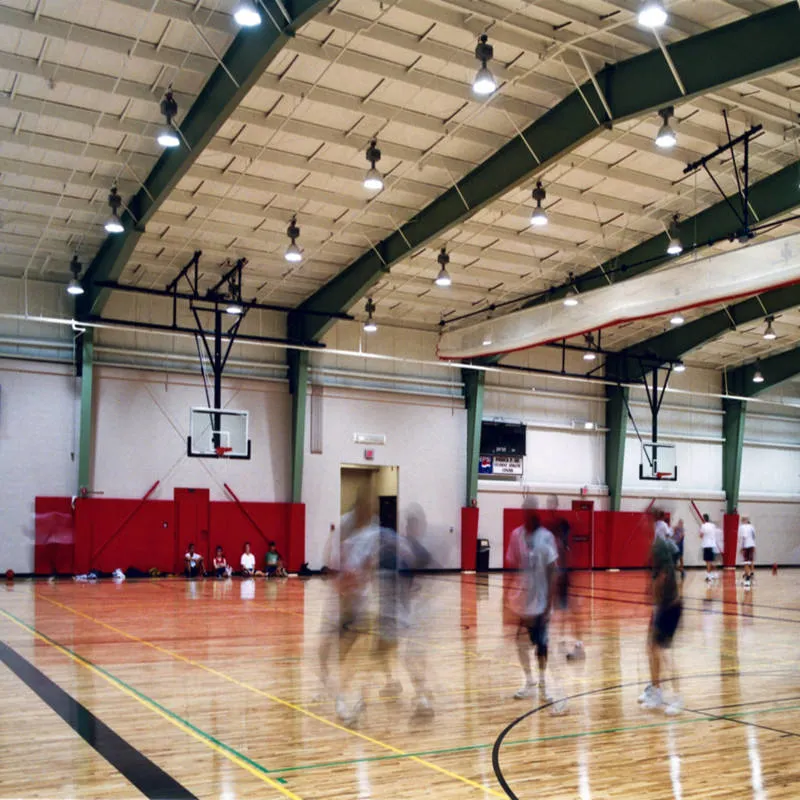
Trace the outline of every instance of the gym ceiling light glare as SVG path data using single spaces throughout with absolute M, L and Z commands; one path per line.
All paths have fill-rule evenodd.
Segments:
M 677 139 L 676 135 L 670 124 L 670 119 L 674 117 L 674 106 L 669 106 L 658 111 L 659 116 L 662 118 L 662 124 L 655 138 L 655 144 L 662 149 L 670 149 L 675 146 Z
M 81 264 L 79 263 L 77 254 L 74 254 L 70 264 L 70 269 L 73 276 L 67 287 L 67 292 L 71 295 L 76 296 L 84 294 L 84 290 L 79 280 L 79 277 L 81 269 Z
M 684 324 L 685 318 L 678 312 L 673 315 L 670 319 L 670 324 L 677 326 Z
M 446 252 L 446 248 L 442 247 L 440 252 L 437 257 L 437 261 L 440 266 L 440 270 L 435 280 L 435 284 L 440 287 L 451 287 L 452 281 L 447 270 L 447 266 L 450 260 L 449 256 Z
M 777 338 L 777 334 L 774 330 L 773 325 L 774 317 L 770 315 L 765 319 L 766 323 L 766 328 L 762 337 L 767 340 L 773 340 Z
M 366 173 L 363 184 L 366 189 L 373 192 L 382 190 L 384 186 L 383 177 L 375 165 L 381 158 L 381 152 L 377 145 L 376 139 L 372 139 L 366 151 L 366 158 L 370 164 L 370 167 Z
M 640 7 L 637 16 L 638 22 L 641 26 L 653 29 L 662 27 L 666 22 L 668 18 L 667 12 L 659 0 L 645 0 Z
M 125 230 L 119 216 L 119 209 L 122 203 L 122 199 L 118 193 L 116 185 L 113 185 L 108 198 L 108 204 L 111 209 L 111 215 L 105 222 L 104 227 L 107 233 L 112 234 L 120 234 Z
M 230 301 L 225 310 L 227 314 L 234 315 L 241 315 L 243 312 L 243 308 L 238 302 L 234 301 Z
M 756 366 L 754 374 L 752 379 L 754 383 L 763 383 L 765 379 L 764 378 L 760 370 L 760 362 L 756 362 Z
M 168 89 L 163 98 L 160 105 L 160 110 L 165 119 L 165 126 L 160 129 L 157 135 L 157 141 L 159 145 L 165 148 L 174 148 L 179 146 L 181 141 L 173 123 L 173 119 L 177 115 L 178 109 L 177 103 L 174 98 L 172 91 Z
M 293 216 L 287 229 L 286 233 L 290 240 L 290 243 L 285 250 L 284 257 L 287 262 L 293 263 L 297 263 L 301 262 L 303 257 L 300 249 L 296 243 L 296 239 L 300 236 L 300 230 L 296 223 L 296 217 Z
M 488 67 L 488 62 L 492 60 L 493 56 L 493 49 L 492 45 L 488 44 L 488 35 L 482 34 L 479 38 L 475 51 L 475 57 L 480 61 L 481 65 L 477 72 L 472 85 L 473 92 L 480 97 L 488 96 L 497 90 L 497 84 L 495 79 Z
M 543 187 L 541 181 L 537 181 L 536 187 L 532 190 L 532 199 L 536 202 L 536 206 L 532 213 L 531 220 L 531 225 L 537 227 L 542 227 L 548 224 L 547 212 L 543 209 L 542 204 L 546 197 L 546 192 Z
M 574 275 L 570 271 L 569 276 L 570 288 L 563 300 L 563 305 L 567 307 L 576 307 L 579 303 L 577 287 L 574 284 Z
M 685 364 L 681 360 L 675 362 L 673 366 L 673 371 L 680 373 L 685 372 L 686 368 Z
M 683 251 L 683 246 L 680 238 L 678 224 L 678 216 L 677 214 L 673 216 L 668 229 L 668 234 L 669 238 L 666 253 L 673 256 L 680 255 Z
M 261 15 L 254 2 L 250 2 L 250 0 L 244 0 L 238 3 L 233 13 L 234 20 L 242 27 L 255 27 L 261 24 L 262 19 Z
M 365 309 L 367 315 L 367 319 L 363 326 L 363 331 L 367 333 L 373 333 L 377 331 L 378 327 L 373 318 L 376 307 L 371 298 L 368 298 L 366 302 Z

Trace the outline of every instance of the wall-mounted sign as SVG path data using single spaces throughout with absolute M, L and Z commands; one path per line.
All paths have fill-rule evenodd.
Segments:
M 523 473 L 523 457 L 519 456 L 487 456 L 483 455 L 479 457 L 479 475 L 517 475 L 521 476 Z
M 386 434 L 374 434 L 354 433 L 354 443 L 365 445 L 386 445 Z

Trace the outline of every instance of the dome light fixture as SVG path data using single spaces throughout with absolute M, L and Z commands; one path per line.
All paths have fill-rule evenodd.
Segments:
M 680 255 L 683 251 L 683 246 L 680 237 L 678 223 L 678 215 L 675 214 L 670 223 L 668 229 L 668 236 L 669 238 L 666 252 L 669 255 L 675 256 Z
M 108 204 L 111 210 L 111 215 L 105 222 L 104 227 L 107 233 L 112 234 L 119 234 L 124 232 L 124 227 L 119 216 L 119 209 L 122 204 L 122 199 L 118 192 L 116 185 L 112 185 L 108 198 Z
M 372 316 L 376 310 L 376 306 L 371 297 L 366 300 L 365 310 L 367 314 L 367 319 L 363 325 L 363 331 L 367 333 L 373 333 L 377 331 L 378 327 Z
M 296 239 L 300 236 L 300 230 L 296 223 L 296 216 L 293 216 L 287 229 L 286 233 L 290 240 L 290 244 L 286 248 L 284 255 L 285 260 L 291 263 L 297 263 L 301 262 L 303 257 L 300 249 L 296 243 Z
M 230 300 L 225 310 L 227 314 L 234 315 L 240 315 L 243 313 L 243 309 L 241 305 L 235 300 Z
M 381 160 L 381 152 L 377 145 L 377 139 L 372 139 L 366 151 L 366 158 L 370 164 L 370 167 L 366 173 L 363 184 L 366 189 L 373 192 L 379 191 L 383 189 L 384 185 L 383 177 L 375 164 Z
M 447 270 L 447 266 L 450 261 L 450 258 L 446 251 L 446 247 L 442 247 L 440 252 L 437 257 L 437 261 L 440 266 L 440 270 L 435 280 L 435 284 L 440 287 L 447 287 L 451 286 L 452 282 L 451 278 Z
M 656 146 L 662 149 L 671 149 L 676 145 L 677 141 L 676 135 L 670 124 L 670 119 L 674 117 L 674 106 L 669 106 L 659 110 L 658 113 L 662 120 L 662 124 L 657 133 L 655 140 Z
M 670 319 L 670 324 L 677 326 L 684 324 L 685 319 L 680 312 L 676 312 Z
M 247 0 L 242 0 L 235 8 L 233 14 L 234 20 L 242 27 L 255 27 L 261 24 L 262 18 L 260 13 L 254 2 Z
M 482 346 L 487 347 L 492 345 L 492 339 L 490 334 L 484 334 L 482 341 Z
M 548 225 L 548 217 L 546 211 L 541 205 L 546 198 L 546 192 L 543 187 L 541 181 L 537 181 L 536 187 L 532 190 L 532 199 L 536 202 L 536 206 L 532 213 L 531 220 L 531 225 L 535 227 L 542 227 Z
M 584 336 L 586 345 L 588 349 L 584 352 L 583 356 L 583 360 L 589 362 L 596 360 L 595 344 L 593 334 L 588 333 Z
M 492 60 L 493 56 L 493 49 L 492 45 L 488 44 L 488 35 L 482 34 L 479 38 L 475 51 L 475 57 L 480 61 L 481 65 L 477 72 L 472 85 L 473 92 L 477 95 L 482 97 L 490 95 L 497 90 L 497 84 L 495 79 L 488 67 L 488 62 Z
M 674 372 L 681 373 L 686 371 L 686 367 L 683 361 L 679 360 L 674 363 L 672 368 Z
M 81 295 L 85 292 L 79 280 L 79 277 L 81 269 L 81 264 L 79 263 L 77 254 L 74 254 L 70 263 L 70 269 L 73 276 L 68 285 L 66 290 L 70 295 L 77 296 Z
M 173 123 L 173 120 L 179 110 L 170 87 L 165 94 L 160 105 L 160 110 L 165 119 L 165 126 L 160 129 L 157 135 L 157 141 L 159 145 L 165 148 L 174 148 L 179 146 L 181 141 Z
M 638 22 L 641 26 L 653 29 L 662 27 L 668 19 L 668 15 L 660 0 L 645 0 L 639 8 L 637 16 Z
M 755 366 L 755 371 L 753 375 L 752 381 L 755 383 L 763 383 L 765 379 L 764 378 L 760 370 L 760 361 L 756 361 Z
M 773 328 L 774 316 L 770 315 L 765 318 L 766 326 L 763 336 L 764 340 L 773 340 L 777 338 L 777 335 Z

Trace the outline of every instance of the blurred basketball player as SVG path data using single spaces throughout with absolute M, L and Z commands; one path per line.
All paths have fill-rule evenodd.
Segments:
M 368 625 L 369 590 L 373 574 L 378 530 L 369 496 L 363 493 L 358 496 L 353 509 L 343 517 L 340 526 L 338 547 L 333 534 L 326 550 L 326 561 L 333 571 L 335 595 L 329 603 L 324 614 L 322 636 L 319 655 L 322 681 L 328 691 L 336 697 L 336 713 L 345 724 L 353 725 L 364 710 L 365 702 L 361 693 L 353 703 L 348 700 L 347 692 L 350 678 L 347 657 L 359 634 L 366 632 Z M 330 661 L 338 648 L 339 672 L 338 682 L 331 677 Z
M 573 634 L 574 646 L 567 652 L 566 657 L 568 661 L 577 661 L 585 659 L 585 652 L 583 646 L 580 613 L 574 608 L 575 599 L 570 596 L 570 582 L 571 558 L 570 537 L 571 531 L 569 522 L 563 515 L 558 513 L 558 498 L 554 495 L 548 498 L 548 509 L 554 513 L 553 532 L 558 552 L 558 564 L 556 582 L 556 604 L 561 614 L 563 628 L 562 635 L 566 635 L 570 628 Z
M 521 579 L 516 594 L 512 596 L 511 607 L 519 619 L 516 635 L 517 652 L 524 674 L 524 684 L 514 695 L 515 699 L 523 699 L 531 697 L 536 693 L 537 683 L 533 678 L 530 655 L 531 646 L 536 650 L 539 673 L 538 684 L 545 699 L 552 699 L 545 687 L 545 672 L 547 664 L 550 617 L 557 583 L 558 552 L 553 533 L 541 525 L 541 518 L 532 499 L 526 499 L 524 506 L 524 524 L 512 532 L 506 559 L 513 568 L 521 570 Z
M 715 555 L 717 546 L 716 539 L 716 526 L 711 522 L 708 514 L 703 514 L 703 523 L 700 528 L 700 534 L 703 550 L 703 557 L 706 567 L 706 573 L 705 580 L 710 581 L 716 578 L 714 570 Z
M 678 550 L 678 568 L 683 579 L 685 577 L 684 556 L 685 527 L 683 519 L 679 519 L 677 524 L 673 530 L 673 540 Z
M 744 574 L 743 581 L 745 589 L 750 589 L 754 574 L 755 530 L 748 516 L 743 516 L 742 521 L 738 531 L 739 544 L 744 564 Z
M 678 589 L 673 545 L 670 541 L 655 534 L 651 550 L 653 609 L 648 632 L 647 647 L 651 681 L 639 699 L 645 709 L 662 709 L 668 714 L 678 714 L 682 705 L 680 699 L 677 695 L 669 703 L 665 702 L 662 690 L 662 680 L 666 659 L 666 652 L 671 645 L 681 619 L 682 606 Z M 659 512 L 654 512 L 654 518 L 657 523 Z

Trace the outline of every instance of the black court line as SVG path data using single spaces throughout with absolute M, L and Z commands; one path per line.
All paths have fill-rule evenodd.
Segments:
M 5 665 L 99 754 L 143 794 L 153 800 L 198 800 L 196 796 L 121 737 L 49 678 L 4 642 L 0 641 L 0 658 Z
M 492 764 L 495 775 L 503 790 L 511 800 L 521 800 L 513 790 L 505 777 L 500 764 L 500 750 L 505 739 L 514 728 L 526 719 L 543 710 L 552 707 L 558 701 L 552 700 L 533 708 L 511 721 L 500 733 L 495 740 L 492 750 Z M 785 674 L 788 670 L 730 670 L 700 675 L 674 676 L 682 681 L 711 677 L 723 677 L 721 678 L 775 674 Z M 800 737 L 800 734 L 769 727 L 739 719 L 705 713 L 697 710 L 684 708 L 684 712 L 694 713 L 713 720 L 733 722 L 767 730 L 780 734 L 780 738 Z M 645 680 L 616 684 L 570 695 L 565 698 L 568 702 L 577 699 L 605 692 L 618 690 L 635 686 L 643 686 L 649 682 Z

